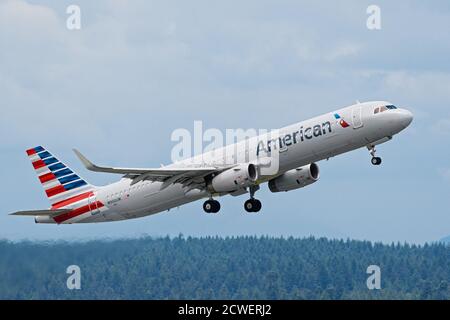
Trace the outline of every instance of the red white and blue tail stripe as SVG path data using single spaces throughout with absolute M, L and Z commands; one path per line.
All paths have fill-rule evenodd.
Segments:
M 94 187 L 81 178 L 69 168 L 61 162 L 41 146 L 39 146 L 26 151 L 29 157 L 47 196 L 52 204 L 52 208 L 61 208 L 67 205 L 78 201 L 89 197 L 94 192 Z

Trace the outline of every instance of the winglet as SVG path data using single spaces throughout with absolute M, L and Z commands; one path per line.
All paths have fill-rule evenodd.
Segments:
M 76 149 L 73 149 L 74 152 L 86 168 L 87 169 L 91 171 L 98 171 L 99 167 L 95 165 L 90 161 L 80 152 Z
M 95 165 L 76 149 L 73 149 L 74 152 L 86 168 L 88 170 L 96 172 L 112 173 L 119 174 L 127 174 L 133 171 L 134 169 L 120 168 L 106 167 Z M 141 173 L 142 169 L 137 169 L 135 170 L 140 172 Z

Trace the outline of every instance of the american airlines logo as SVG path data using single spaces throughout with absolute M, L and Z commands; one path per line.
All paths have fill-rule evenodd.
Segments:
M 172 149 L 171 157 L 173 162 L 176 163 L 187 159 L 191 159 L 190 165 L 195 165 L 204 166 L 206 162 L 212 165 L 229 165 L 254 161 L 258 161 L 260 168 L 264 167 L 267 172 L 276 173 L 279 167 L 279 154 L 287 150 L 290 146 L 322 136 L 331 134 L 333 130 L 332 125 L 332 120 L 309 126 L 299 124 L 300 128 L 296 131 L 284 134 L 280 134 L 280 130 L 254 129 L 226 129 L 225 134 L 220 130 L 215 128 L 210 128 L 204 131 L 202 121 L 194 121 L 194 131 L 192 132 L 184 128 L 175 129 L 171 136 L 172 141 L 178 142 Z M 334 117 L 341 127 L 346 128 L 350 126 L 339 114 L 333 113 Z M 226 148 L 225 146 L 235 145 L 232 148 Z M 262 162 L 267 163 L 263 165 Z
M 304 128 L 302 125 L 299 130 L 286 134 L 283 136 L 274 139 L 270 139 L 265 142 L 259 140 L 256 153 L 258 157 L 262 151 L 266 154 L 273 152 L 271 150 L 279 150 L 280 153 L 286 151 L 289 146 L 302 142 L 331 133 L 332 129 L 331 122 L 328 121 L 321 124 L 313 125 L 315 126 Z
M 346 128 L 350 126 L 344 119 L 343 120 L 339 114 L 335 113 L 334 116 L 337 119 L 335 120 L 339 120 L 339 124 L 344 128 Z

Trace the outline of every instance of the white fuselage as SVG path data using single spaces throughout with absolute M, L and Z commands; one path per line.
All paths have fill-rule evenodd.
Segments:
M 375 108 L 390 103 L 382 101 L 376 101 L 357 104 L 279 129 L 279 136 L 283 139 L 275 139 L 270 147 L 273 155 L 276 150 L 279 162 L 278 173 L 259 182 L 265 182 L 274 176 L 282 174 L 287 171 L 363 147 L 383 143 L 408 126 L 413 118 L 409 111 L 402 109 L 389 110 L 385 112 L 374 113 Z M 163 211 L 210 196 L 208 190 L 193 189 L 188 191 L 179 182 L 164 188 L 162 182 L 141 181 L 133 185 L 131 179 L 124 178 L 117 182 L 106 186 L 96 188 L 94 195 L 88 200 L 93 203 L 99 201 L 105 205 L 101 208 L 92 208 L 91 211 L 67 221 L 64 223 L 83 223 L 113 221 L 142 217 Z M 173 164 L 166 167 L 174 167 L 194 163 L 200 163 L 211 166 L 221 163 L 235 163 L 237 159 L 244 159 L 248 163 L 255 162 L 267 156 L 269 137 L 263 135 L 216 150 Z M 350 125 L 344 128 L 340 120 L 344 121 Z

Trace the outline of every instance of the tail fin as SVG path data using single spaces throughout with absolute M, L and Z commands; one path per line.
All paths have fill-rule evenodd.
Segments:
M 63 201 L 84 193 L 90 193 L 94 188 L 94 187 L 81 178 L 41 146 L 39 146 L 26 151 L 40 181 L 49 199 L 53 206 Z

